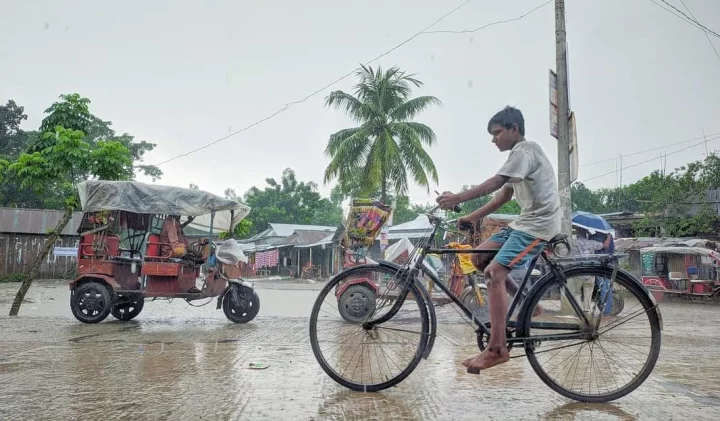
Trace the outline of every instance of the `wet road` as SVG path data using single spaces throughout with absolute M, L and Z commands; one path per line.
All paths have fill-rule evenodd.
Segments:
M 308 342 L 308 315 L 320 284 L 304 285 L 274 282 L 257 284 L 261 301 L 260 315 L 248 325 L 235 325 L 226 320 L 221 310 L 216 310 L 214 303 L 194 309 L 181 300 L 148 302 L 137 321 L 122 323 L 110 318 L 98 325 L 82 325 L 73 318 L 68 307 L 69 292 L 65 283 L 41 283 L 31 289 L 19 318 L 5 317 L 18 284 L 0 285 L 0 414 L 0 420 L 51 419 L 139 419 L 168 420 L 200 419 L 289 420 L 508 420 L 623 420 L 720 419 L 720 306 L 662 303 L 664 326 L 662 349 L 659 362 L 650 378 L 634 393 L 611 404 L 575 404 L 552 391 L 540 381 L 523 357 L 478 376 L 466 374 L 459 361 L 477 352 L 472 331 L 449 306 L 439 310 L 439 336 L 432 354 L 400 385 L 382 393 L 366 394 L 348 391 L 331 380 L 317 365 Z M 248 369 L 250 362 L 270 364 L 266 370 Z

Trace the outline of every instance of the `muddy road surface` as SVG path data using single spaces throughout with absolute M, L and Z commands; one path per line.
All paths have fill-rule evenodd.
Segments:
M 505 365 L 477 375 L 467 374 L 459 362 L 477 352 L 473 331 L 449 305 L 439 309 L 439 335 L 432 353 L 407 379 L 394 388 L 378 393 L 351 392 L 334 382 L 319 368 L 308 342 L 308 322 L 311 306 L 322 284 L 299 284 L 291 282 L 257 282 L 261 305 L 259 317 L 247 325 L 234 325 L 212 303 L 195 309 L 182 300 L 147 302 L 141 316 L 130 322 L 118 322 L 111 317 L 97 325 L 82 325 L 71 316 L 67 283 L 39 282 L 30 291 L 19 318 L 6 317 L 18 284 L 0 284 L 0 420 L 131 420 L 454 420 L 720 420 L 720 306 L 676 303 L 661 304 L 664 322 L 663 341 L 659 362 L 650 378 L 632 394 L 610 404 L 582 404 L 565 399 L 542 383 L 524 358 L 513 359 Z M 251 369 L 250 363 L 268 364 L 266 369 Z

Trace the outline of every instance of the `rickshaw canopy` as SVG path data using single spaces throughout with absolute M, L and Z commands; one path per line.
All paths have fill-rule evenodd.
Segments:
M 251 208 L 241 203 L 221 197 L 205 191 L 193 189 L 144 183 L 133 181 L 119 181 L 92 180 L 79 183 L 77 187 L 83 212 L 122 211 L 140 214 L 192 216 L 196 219 L 188 226 L 206 229 L 210 227 L 211 213 L 216 212 L 212 224 L 215 229 L 222 231 L 232 231 L 238 223 L 248 215 Z
M 696 247 L 678 247 L 668 246 L 666 247 L 660 246 L 656 247 L 648 247 L 640 249 L 641 254 L 650 253 L 659 253 L 674 254 L 693 255 L 708 256 L 718 260 L 718 253 L 712 250 L 704 248 Z

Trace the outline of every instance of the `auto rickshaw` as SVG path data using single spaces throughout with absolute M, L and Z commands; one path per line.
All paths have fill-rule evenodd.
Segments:
M 341 244 L 343 248 L 343 269 L 362 264 L 371 264 L 376 262 L 366 256 L 374 243 L 382 228 L 389 218 L 392 208 L 377 201 L 362 199 L 354 199 L 351 205 L 348 217 L 344 228 L 345 232 Z M 354 323 L 361 321 L 374 306 L 379 292 L 378 280 L 360 275 L 349 280 L 341 283 L 336 287 L 335 294 L 338 301 L 338 309 L 340 314 L 346 321 Z
M 83 215 L 79 229 L 80 243 L 78 249 L 78 276 L 68 284 L 71 291 L 70 305 L 73 315 L 82 323 L 99 323 L 111 314 L 118 320 L 129 321 L 141 313 L 146 299 L 184 299 L 190 304 L 197 300 L 217 298 L 217 310 L 221 307 L 229 320 L 236 323 L 246 323 L 254 319 L 259 310 L 259 298 L 252 285 L 239 278 L 238 262 L 247 261 L 239 244 L 231 238 L 218 245 L 211 240 L 214 232 L 232 233 L 236 225 L 249 214 L 250 208 L 246 205 L 199 190 L 127 181 L 112 181 L 94 180 L 80 183 L 78 189 Z M 182 236 L 186 227 L 200 231 L 210 237 L 187 244 L 186 253 L 180 255 L 171 245 L 161 241 L 163 224 L 174 217 L 180 225 Z

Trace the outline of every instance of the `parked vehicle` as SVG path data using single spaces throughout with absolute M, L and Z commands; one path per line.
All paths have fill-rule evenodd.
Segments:
M 344 252 L 343 269 L 369 263 L 376 263 L 371 259 L 367 257 L 368 250 L 372 245 L 390 216 L 391 208 L 377 201 L 355 199 L 352 203 L 346 224 L 344 225 L 345 231 L 341 244 Z M 338 301 L 338 309 L 341 316 L 347 321 L 355 323 L 361 321 L 374 308 L 383 280 L 360 274 L 337 285 L 335 295 Z
M 642 282 L 658 301 L 665 299 L 680 298 L 698 300 L 720 299 L 720 282 L 718 278 L 718 263 L 720 263 L 720 256 L 716 251 L 699 247 L 648 247 L 640 250 L 641 256 L 641 276 Z
M 82 323 L 99 323 L 110 314 L 125 322 L 141 314 L 146 298 L 180 298 L 189 302 L 217 297 L 217 309 L 222 308 L 228 319 L 236 323 L 246 323 L 254 319 L 259 310 L 259 298 L 252 285 L 239 278 L 238 262 L 246 260 L 239 244 L 231 238 L 218 246 L 206 238 L 174 248 L 170 243 L 162 240 L 164 227 L 179 225 L 178 235 L 183 237 L 183 227 L 188 226 L 205 230 L 211 239 L 215 229 L 230 232 L 251 210 L 246 205 L 198 190 L 127 181 L 87 181 L 77 186 L 84 215 L 78 231 L 81 239 L 78 251 L 78 276 L 68 284 L 71 291 L 70 305 L 73 315 Z M 198 278 L 202 283 L 198 289 Z

